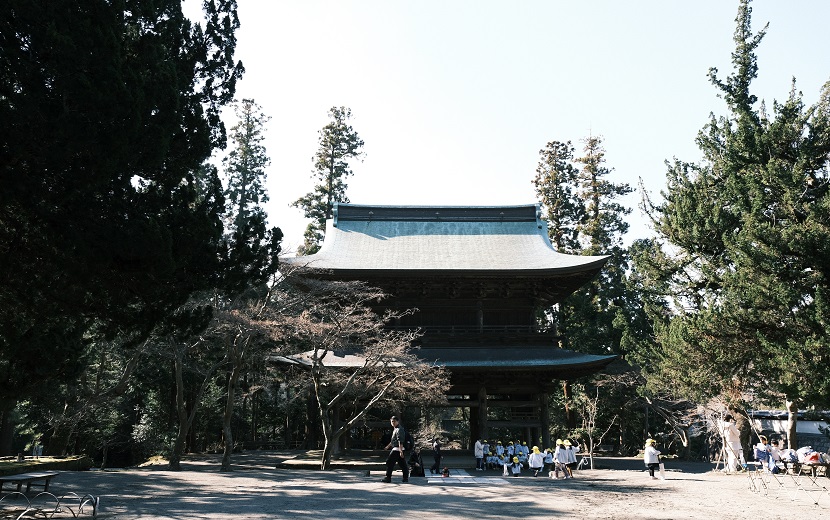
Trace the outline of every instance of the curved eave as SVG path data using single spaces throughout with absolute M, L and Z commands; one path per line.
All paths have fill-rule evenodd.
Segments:
M 443 348 L 422 348 L 417 353 L 418 357 L 429 363 L 444 367 L 454 374 L 492 374 L 513 372 L 538 373 L 557 379 L 572 379 L 595 373 L 605 368 L 619 357 L 615 355 L 598 355 L 586 354 L 563 349 L 547 347 L 526 347 L 522 346 L 482 347 L 460 346 Z M 513 355 L 506 355 L 505 352 L 515 352 L 519 356 Z
M 495 269 L 469 269 L 448 267 L 439 269 L 397 268 L 393 269 L 371 268 L 346 268 L 334 266 L 325 262 L 320 262 L 312 256 L 306 257 L 295 257 L 282 259 L 291 265 L 315 270 L 324 275 L 329 272 L 333 277 L 346 277 L 358 279 L 377 278 L 409 278 L 432 277 L 452 277 L 460 275 L 487 278 L 506 276 L 536 278 L 553 278 L 577 275 L 585 275 L 589 279 L 594 277 L 602 268 L 609 258 L 608 256 L 596 257 L 585 257 L 592 259 L 582 264 L 564 267 L 539 268 Z

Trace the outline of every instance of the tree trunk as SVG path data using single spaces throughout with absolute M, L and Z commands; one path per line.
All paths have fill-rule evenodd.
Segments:
M 177 355 L 174 361 L 176 409 L 178 424 L 177 434 L 169 460 L 169 469 L 173 471 L 181 471 L 180 461 L 183 454 L 185 442 L 189 429 L 190 425 L 188 420 L 184 397 L 183 369 L 182 364 L 183 360 L 181 355 Z
M 304 437 L 302 441 L 302 448 L 307 450 L 318 446 L 318 436 L 317 419 L 319 415 L 318 404 L 314 392 L 313 386 L 309 385 L 306 391 L 306 411 L 305 418 Z
M 235 390 L 240 374 L 240 363 L 235 362 L 228 382 L 227 397 L 225 409 L 223 418 L 224 450 L 220 471 L 231 471 L 231 456 L 233 448 L 232 419 L 234 406 Z
M 339 405 L 329 412 L 331 415 L 331 419 L 330 423 L 332 432 L 337 432 L 341 425 L 340 414 L 340 407 Z M 331 455 L 339 455 L 341 452 L 341 448 L 339 438 L 334 439 L 332 434 L 330 431 L 325 442 L 331 446 Z
M 202 397 L 215 371 L 226 362 L 227 357 L 211 366 L 205 374 L 200 386 L 191 396 L 190 410 L 187 409 L 187 403 L 184 397 L 185 390 L 183 379 L 183 352 L 178 352 L 174 361 L 175 389 L 175 406 L 178 425 L 177 436 L 174 443 L 169 463 L 169 468 L 174 471 L 180 471 L 180 462 L 187 446 L 193 447 L 195 438 L 192 426 Z
M 730 410 L 735 418 L 737 427 L 740 433 L 740 438 L 744 461 L 752 459 L 751 452 L 751 442 L 750 444 L 752 429 L 749 420 L 743 411 L 737 410 Z
M 332 430 L 328 425 L 328 423 L 323 416 L 327 413 L 327 411 L 320 409 L 321 421 L 323 425 L 324 444 L 321 462 L 321 470 L 326 470 L 330 469 L 332 455 L 335 441 L 332 437 Z
M 691 456 L 691 447 L 689 438 L 690 426 L 681 426 L 680 428 L 682 432 L 681 438 L 683 449 L 681 456 L 683 460 L 690 460 Z
M 571 399 L 572 399 L 571 382 L 566 380 L 562 382 L 565 411 L 566 426 L 568 430 L 572 430 L 576 428 L 577 424 L 576 415 L 575 411 L 572 406 Z
M 798 408 L 796 402 L 793 400 L 786 399 L 785 402 L 788 414 L 787 429 L 787 433 L 788 449 L 798 449 L 797 428 L 797 418 Z
M 14 427 L 15 425 L 12 419 L 13 411 L 18 401 L 9 398 L 0 408 L 0 455 L 13 455 L 12 450 L 12 446 Z
M 105 471 L 107 468 L 108 451 L 109 447 L 109 441 L 105 440 L 103 444 L 102 451 L 102 462 L 100 468 L 101 471 Z
M 47 449 L 47 454 L 51 456 L 63 456 L 67 454 L 70 440 L 72 435 L 73 427 L 70 423 L 69 419 L 64 415 L 56 419 Z

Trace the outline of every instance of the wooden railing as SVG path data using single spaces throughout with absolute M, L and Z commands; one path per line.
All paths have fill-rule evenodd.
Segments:
M 535 326 L 497 325 L 489 325 L 485 326 L 387 326 L 388 330 L 419 330 L 422 334 L 420 341 L 423 345 L 431 345 L 464 341 L 483 344 L 492 343 L 496 344 L 510 342 L 544 344 L 553 344 L 558 338 L 552 331 L 541 329 Z

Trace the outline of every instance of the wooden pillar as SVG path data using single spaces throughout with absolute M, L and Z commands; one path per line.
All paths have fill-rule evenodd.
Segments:
M 550 418 L 548 402 L 548 393 L 538 393 L 540 423 L 542 444 L 546 447 L 552 447 L 550 433 Z
M 487 418 L 488 414 L 487 403 L 487 394 L 485 386 L 481 386 L 478 393 L 478 425 L 479 435 L 483 438 L 488 438 L 489 434 L 488 429 L 488 422 Z
M 481 438 L 480 431 L 479 408 L 472 405 L 469 409 L 469 417 L 470 433 L 469 446 L 472 447 L 477 439 Z

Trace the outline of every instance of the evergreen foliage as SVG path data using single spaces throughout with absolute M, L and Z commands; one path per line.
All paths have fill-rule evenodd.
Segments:
M 830 345 L 827 322 L 828 267 L 827 260 L 830 231 L 830 83 L 825 85 L 817 104 L 807 107 L 794 85 L 785 101 L 773 103 L 771 115 L 749 89 L 758 72 L 756 51 L 767 29 L 752 33 L 749 1 L 743 0 L 738 13 L 732 73 L 724 79 L 712 68 L 709 77 L 726 104 L 727 116 L 712 117 L 696 139 L 703 158 L 698 164 L 675 160 L 668 164 L 668 183 L 661 203 L 643 200 L 660 238 L 635 258 L 638 272 L 662 291 L 665 304 L 650 311 L 658 338 L 646 372 L 651 385 L 701 402 L 718 395 L 737 407 L 753 397 L 780 404 L 784 400 L 807 405 L 826 406 L 830 397 L 830 380 L 825 374 Z M 667 320 L 666 307 L 674 314 Z
M 224 195 L 226 203 L 226 229 L 232 232 L 243 227 L 245 223 L 255 214 L 264 214 L 263 204 L 268 203 L 268 197 L 265 189 L 266 177 L 265 169 L 270 162 L 263 144 L 264 137 L 264 126 L 270 119 L 252 99 L 244 99 L 234 106 L 238 123 L 231 128 L 230 136 L 232 148 L 223 162 L 225 182 Z
M 224 215 L 225 229 L 223 264 L 223 289 L 238 292 L 265 282 L 277 272 L 282 232 L 278 227 L 267 229 L 267 217 L 263 205 L 269 200 L 265 187 L 267 175 L 265 169 L 271 161 L 262 142 L 264 138 L 264 126 L 269 119 L 253 99 L 245 99 L 235 105 L 235 112 L 239 122 L 231 128 L 232 148 L 223 162 L 225 185 L 223 193 L 226 206 Z
M 551 141 L 540 153 L 540 160 L 533 183 L 542 206 L 542 215 L 548 221 L 551 243 L 561 253 L 610 256 L 599 276 L 552 308 L 542 310 L 543 317 L 557 333 L 560 347 L 597 354 L 613 354 L 624 355 L 648 333 L 647 321 L 641 307 L 636 285 L 628 280 L 630 257 L 621 240 L 628 228 L 625 217 L 632 211 L 618 202 L 619 198 L 630 193 L 633 189 L 625 183 L 614 183 L 607 179 L 612 170 L 605 165 L 605 154 L 600 137 L 591 136 L 583 140 L 583 156 L 575 157 L 572 142 Z M 631 410 L 638 402 L 630 384 L 603 383 L 606 387 L 603 402 L 593 401 L 584 394 L 587 388 L 564 380 L 561 406 L 565 409 L 564 424 L 570 432 L 578 427 L 577 403 L 593 402 L 596 406 L 589 422 L 593 425 L 603 424 L 610 428 L 612 420 L 618 425 L 619 438 L 626 439 L 626 428 L 637 428 L 638 413 Z M 582 416 L 584 427 L 589 418 Z M 621 379 L 637 379 L 633 376 Z
M 302 209 L 306 218 L 312 219 L 304 234 L 304 243 L 299 254 L 312 254 L 319 250 L 325 231 L 326 220 L 332 219 L 334 202 L 348 203 L 350 199 L 346 198 L 347 180 L 353 173 L 349 161 L 355 159 L 361 159 L 363 155 L 362 149 L 364 142 L 348 122 L 351 117 L 351 109 L 342 107 L 331 107 L 328 114 L 331 120 L 319 133 L 318 150 L 313 159 L 313 172 L 312 177 L 315 181 L 314 189 L 291 205 Z
M 540 203 L 543 209 L 543 217 L 548 223 L 551 241 L 557 251 L 564 253 L 573 253 L 580 249 L 578 238 L 579 234 L 578 226 L 584 219 L 585 208 L 578 201 L 575 192 L 578 186 L 579 169 L 574 165 L 574 148 L 570 141 L 564 143 L 557 141 L 551 141 L 540 152 L 540 159 L 533 182 Z
M 560 336 L 563 347 L 594 353 L 619 353 L 620 331 L 614 324 L 617 313 L 625 307 L 628 296 L 626 287 L 627 253 L 621 240 L 628 227 L 624 219 L 631 211 L 616 200 L 633 189 L 625 183 L 613 183 L 607 179 L 612 170 L 606 167 L 601 137 L 590 137 L 584 140 L 584 155 L 574 159 L 574 149 L 570 142 L 551 141 L 540 153 L 541 157 L 533 183 L 542 206 L 543 215 L 548 219 L 550 238 L 556 249 L 563 253 L 611 256 L 597 279 L 587 284 L 547 313 Z
M 85 347 L 92 338 L 126 338 L 123 348 L 133 348 L 192 293 L 213 283 L 218 269 L 219 215 L 223 204 L 213 196 L 197 196 L 196 174 L 213 149 L 224 145 L 225 135 L 218 111 L 232 99 L 242 66 L 233 61 L 237 21 L 235 0 L 205 2 L 207 23 L 204 29 L 183 17 L 179 0 L 102 2 L 49 1 L 37 2 L 10 0 L 0 7 L 0 177 L 0 363 L 0 399 L 22 398 L 45 378 L 55 381 L 74 377 L 85 363 Z M 219 180 L 208 175 L 206 182 L 215 186 Z

